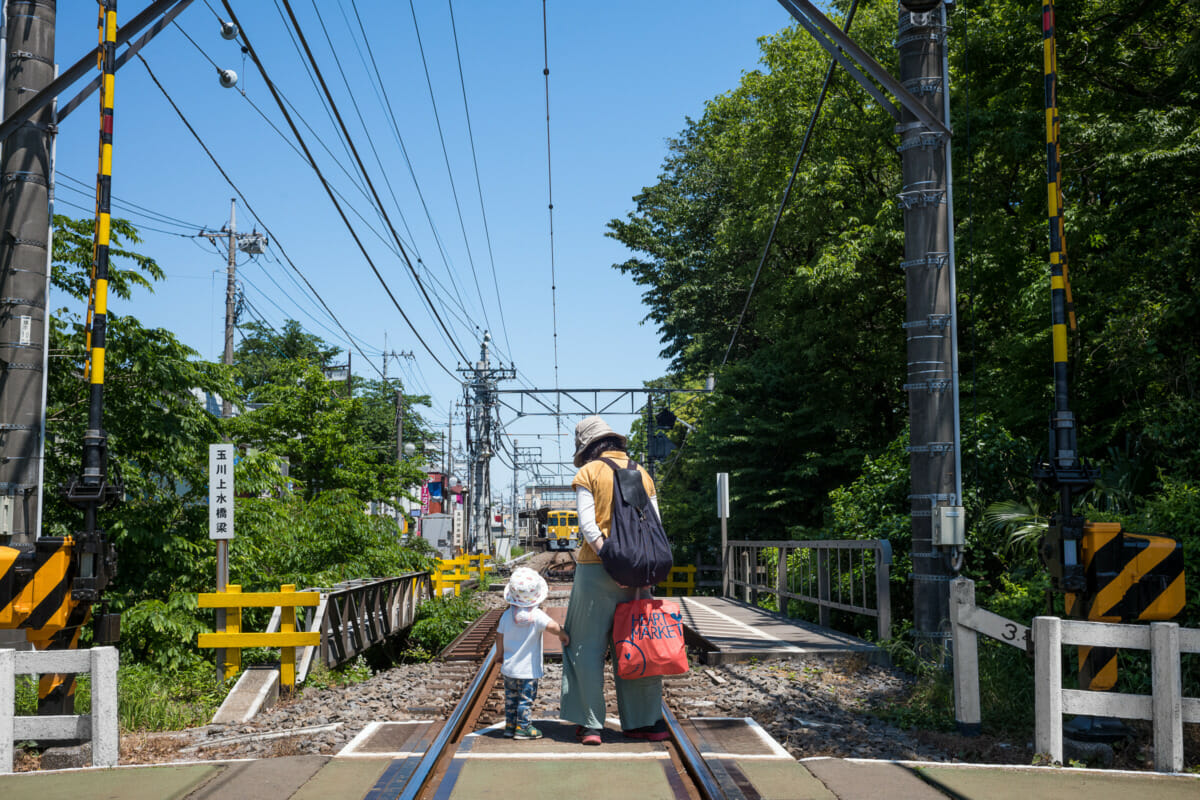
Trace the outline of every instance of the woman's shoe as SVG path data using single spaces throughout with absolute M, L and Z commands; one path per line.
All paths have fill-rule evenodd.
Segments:
M 577 726 L 576 731 L 576 737 L 582 744 L 590 746 L 598 746 L 602 744 L 601 730 L 596 728 L 585 728 L 582 726 Z
M 513 734 L 513 739 L 524 740 L 540 739 L 543 736 L 542 731 L 531 725 L 516 728 Z
M 517 727 L 516 725 L 506 725 L 504 729 L 503 736 L 506 738 L 514 738 Z
M 627 738 L 656 742 L 668 740 L 670 735 L 664 722 L 662 720 L 650 726 L 645 726 L 629 730 L 623 731 L 623 735 Z

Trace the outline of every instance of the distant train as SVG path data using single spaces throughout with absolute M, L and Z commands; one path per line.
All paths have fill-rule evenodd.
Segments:
M 573 510 L 545 510 L 545 540 L 547 549 L 553 551 L 569 551 L 575 549 L 579 540 L 579 534 L 578 513 Z

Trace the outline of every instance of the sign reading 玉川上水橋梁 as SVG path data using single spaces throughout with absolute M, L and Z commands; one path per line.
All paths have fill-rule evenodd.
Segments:
M 234 446 L 230 444 L 212 444 L 209 448 L 209 538 L 215 540 L 227 540 L 234 538 Z

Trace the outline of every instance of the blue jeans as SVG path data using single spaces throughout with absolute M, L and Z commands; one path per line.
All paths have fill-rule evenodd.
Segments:
M 506 727 L 526 728 L 531 725 L 531 716 L 532 704 L 536 700 L 538 687 L 538 679 L 523 679 L 504 676 Z

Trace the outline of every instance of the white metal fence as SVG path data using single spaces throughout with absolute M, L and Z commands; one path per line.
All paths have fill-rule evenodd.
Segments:
M 115 647 L 99 647 L 88 650 L 24 651 L 0 650 L 0 774 L 13 771 L 14 741 L 35 740 L 39 741 L 90 740 L 92 744 L 92 762 L 94 766 L 116 766 L 118 758 L 117 673 L 119 661 L 118 653 Z M 39 675 L 52 673 L 91 673 L 91 713 L 86 715 L 15 716 L 15 675 Z
M 1182 653 L 1200 653 L 1200 629 L 1181 629 L 1177 623 L 1155 622 L 1148 626 L 1114 624 L 1060 619 L 1056 617 L 1036 617 L 1033 622 L 1035 665 L 1035 749 L 1060 763 L 1063 758 L 1063 714 L 1075 714 L 1149 720 L 1153 727 L 1155 769 L 1162 772 L 1180 772 L 1183 767 L 1183 722 L 1200 723 L 1200 698 L 1182 697 L 1181 660 Z M 1152 695 L 1065 689 L 1061 686 L 1063 645 L 1149 650 L 1151 654 Z

